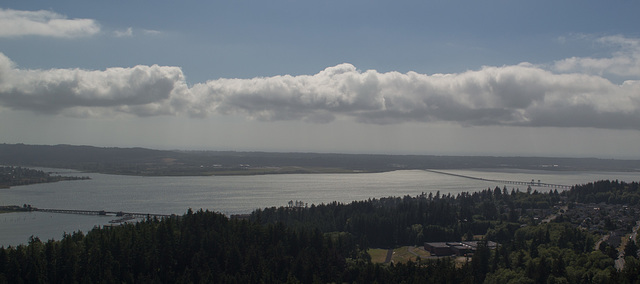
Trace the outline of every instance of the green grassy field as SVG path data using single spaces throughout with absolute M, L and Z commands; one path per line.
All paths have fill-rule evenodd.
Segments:
M 368 252 L 371 258 L 371 261 L 374 263 L 384 263 L 387 253 L 387 249 L 369 249 Z
M 417 262 L 417 256 L 424 259 L 430 256 L 430 253 L 426 251 L 421 247 L 403 246 L 404 247 L 395 248 L 393 251 L 392 262 L 399 263 L 405 263 L 409 261 Z M 373 263 L 385 263 L 387 253 L 387 249 L 369 249 L 368 252 L 370 256 Z M 413 253 L 409 252 L 412 248 Z

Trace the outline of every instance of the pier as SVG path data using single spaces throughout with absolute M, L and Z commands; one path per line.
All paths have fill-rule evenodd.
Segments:
M 155 214 L 145 213 L 114 211 L 108 211 L 102 210 L 98 211 L 94 210 L 83 210 L 61 209 L 46 209 L 32 208 L 32 211 L 44 212 L 55 213 L 72 214 L 89 215 L 114 216 L 118 217 L 129 216 L 137 218 L 155 217 L 160 218 L 166 218 L 172 216 L 167 214 Z
M 537 181 L 533 180 L 529 182 L 527 181 L 500 180 L 488 179 L 476 177 L 468 176 L 457 174 L 444 172 L 433 170 L 425 169 L 425 171 L 441 174 L 453 176 L 470 179 L 489 182 L 495 182 L 505 184 L 525 185 L 528 186 L 544 187 L 564 189 L 571 189 L 572 186 L 568 185 L 555 184 L 545 183 L 540 182 L 540 180 Z

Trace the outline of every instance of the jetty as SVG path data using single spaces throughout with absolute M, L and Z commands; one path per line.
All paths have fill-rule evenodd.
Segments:
M 536 182 L 535 180 L 527 181 L 502 180 L 488 179 L 477 177 L 463 175 L 445 172 L 433 170 L 425 169 L 424 171 L 453 176 L 470 179 L 489 182 L 494 182 L 504 184 L 526 185 L 527 186 L 544 187 L 566 189 L 571 189 L 572 186 L 559 184 L 543 183 L 539 180 Z

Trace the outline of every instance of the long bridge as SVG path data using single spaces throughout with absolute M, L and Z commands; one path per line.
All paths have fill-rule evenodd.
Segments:
M 100 211 L 94 210 L 82 210 L 60 209 L 48 209 L 32 208 L 32 211 L 46 212 L 53 213 L 75 214 L 88 215 L 95 215 L 123 217 L 128 216 L 137 218 L 156 217 L 161 218 L 165 218 L 173 215 L 161 214 L 140 213 L 134 212 L 111 211 L 99 210 Z
M 544 187 L 554 188 L 567 189 L 571 189 L 572 186 L 568 185 L 555 184 L 545 183 L 539 182 L 541 181 L 536 182 L 533 180 L 529 182 L 525 181 L 504 180 L 488 179 L 476 177 L 457 174 L 444 172 L 440 171 L 425 169 L 425 171 L 441 174 L 453 176 L 481 181 L 494 182 L 506 184 L 525 185 L 529 186 Z

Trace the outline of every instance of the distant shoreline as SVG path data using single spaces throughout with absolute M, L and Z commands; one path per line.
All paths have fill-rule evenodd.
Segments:
M 154 150 L 143 148 L 108 148 L 88 146 L 57 145 L 0 144 L 0 165 L 18 165 L 26 167 L 70 169 L 81 172 L 136 176 L 235 176 L 281 174 L 347 173 L 371 173 L 404 170 L 438 169 L 445 170 L 468 169 L 512 169 L 558 171 L 589 171 L 640 172 L 640 160 L 624 160 L 589 158 L 543 157 L 458 156 L 365 154 L 262 152 Z
M 281 168 L 277 167 L 258 167 L 254 168 L 226 169 L 209 171 L 174 172 L 176 173 L 162 172 L 157 173 L 151 172 L 137 173 L 121 172 L 115 171 L 97 172 L 103 174 L 107 174 L 131 176 L 184 176 L 252 176 L 268 175 L 291 174 L 348 174 L 371 173 L 389 172 L 401 169 L 375 170 L 356 170 L 337 168 L 316 168 L 294 167 L 285 167 Z

